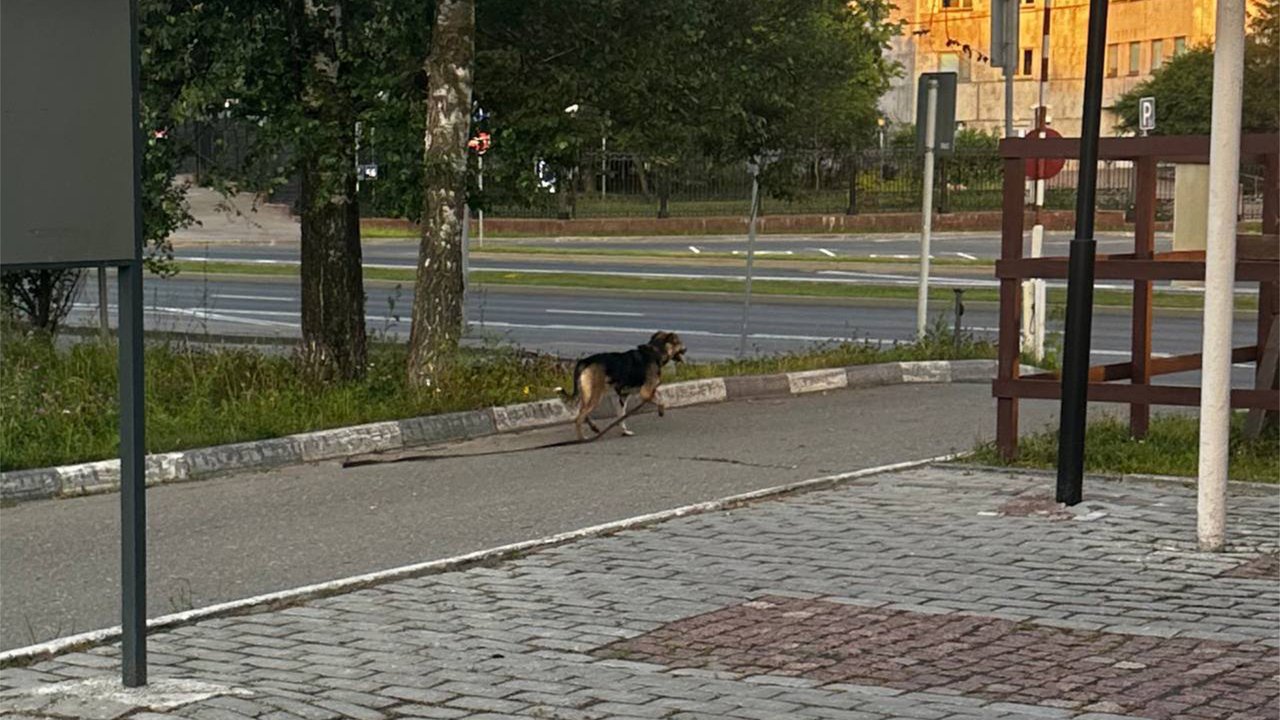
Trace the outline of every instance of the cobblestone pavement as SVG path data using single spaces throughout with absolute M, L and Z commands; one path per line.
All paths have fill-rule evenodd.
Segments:
M 103 691 L 117 671 L 118 647 L 104 646 L 0 673 L 0 710 L 5 717 L 186 718 L 197 720 L 369 718 L 799 718 L 960 720 L 966 718 L 1276 718 L 1280 713 L 1280 590 L 1276 488 L 1232 487 L 1229 554 L 1194 553 L 1195 491 L 1178 485 L 1090 481 L 1083 505 L 1064 511 L 1046 500 L 1051 478 L 934 466 L 865 478 L 841 486 L 565 545 L 497 565 L 395 582 L 272 612 L 216 619 L 153 634 L 150 645 L 155 696 Z

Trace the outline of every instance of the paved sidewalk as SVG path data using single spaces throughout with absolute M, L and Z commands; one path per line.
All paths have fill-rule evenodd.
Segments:
M 151 638 L 154 693 L 148 697 L 106 693 L 117 671 L 118 648 L 103 647 L 0 673 L 4 717 L 189 718 L 198 720 L 368 718 L 846 718 L 850 720 L 998 718 L 1275 718 L 1280 710 L 1280 570 L 1277 566 L 1277 488 L 1233 486 L 1230 554 L 1209 555 L 1193 552 L 1195 491 L 1178 485 L 1090 481 L 1083 504 L 1068 511 L 1050 502 L 1048 477 L 936 467 L 867 477 L 830 490 L 801 494 L 565 545 L 497 565 L 400 581 L 273 612 L 218 619 L 155 634 Z

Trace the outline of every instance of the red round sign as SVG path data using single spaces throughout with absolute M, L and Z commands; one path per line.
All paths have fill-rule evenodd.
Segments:
M 1028 158 L 1025 162 L 1027 178 L 1033 180 L 1046 180 L 1052 178 L 1062 170 L 1065 164 L 1065 158 Z M 1052 128 L 1044 128 L 1027 135 L 1029 139 L 1060 138 L 1060 134 Z

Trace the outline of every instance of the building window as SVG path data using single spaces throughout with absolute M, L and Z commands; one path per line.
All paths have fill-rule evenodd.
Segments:
M 1031 75 L 1033 67 L 1033 49 L 1025 48 L 1022 53 L 1022 61 L 1021 74 L 1026 75 Z
M 1107 66 L 1106 75 L 1109 77 L 1115 77 L 1118 73 L 1118 44 L 1109 44 L 1107 50 Z
M 944 53 L 939 55 L 938 70 L 942 72 L 955 72 L 957 75 L 957 82 L 963 83 L 971 81 L 971 60 L 954 53 Z
M 1164 47 L 1163 40 L 1157 39 L 1151 41 L 1151 71 L 1154 72 L 1162 66 L 1164 62 Z
M 1184 54 L 1186 50 L 1186 37 L 1184 36 L 1174 38 L 1174 57 Z
M 973 5 L 973 0 L 943 0 L 943 9 L 971 9 Z
M 1141 42 L 1131 42 L 1129 45 L 1129 53 L 1128 74 L 1131 76 L 1138 75 L 1140 71 Z

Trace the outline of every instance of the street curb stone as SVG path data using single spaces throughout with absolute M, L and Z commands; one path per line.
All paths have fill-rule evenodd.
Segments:
M 552 399 L 492 408 L 496 432 L 501 433 L 539 428 L 572 421 L 575 415 L 566 404 L 558 399 Z
M 848 384 L 847 368 L 834 368 L 809 371 L 786 373 L 791 394 L 800 394 L 825 391 L 845 388 Z
M 790 384 L 786 375 L 760 375 L 758 376 L 734 376 L 723 378 L 726 389 L 727 399 L 731 401 L 742 399 L 782 396 L 791 395 Z
M 403 446 L 408 447 L 486 436 L 496 432 L 494 414 L 489 410 L 476 410 L 410 418 L 397 421 L 400 427 Z
M 283 437 L 149 455 L 146 462 L 147 486 L 201 479 L 234 472 L 266 470 L 283 466 L 340 459 L 359 454 L 375 453 L 571 423 L 574 411 L 558 398 L 506 406 L 381 422 L 291 435 Z M 896 362 L 765 375 L 710 378 L 661 385 L 658 399 L 671 408 L 746 399 L 797 395 L 849 388 L 861 388 L 907 383 L 983 382 L 992 379 L 997 366 L 993 360 Z M 0 473 L 0 502 L 17 502 L 113 492 L 120 488 L 119 460 L 106 460 L 62 466 Z
M 667 408 L 683 407 L 698 404 L 724 402 L 728 399 L 727 389 L 724 378 L 712 378 L 708 379 L 679 382 L 661 386 L 658 390 L 658 398 Z

